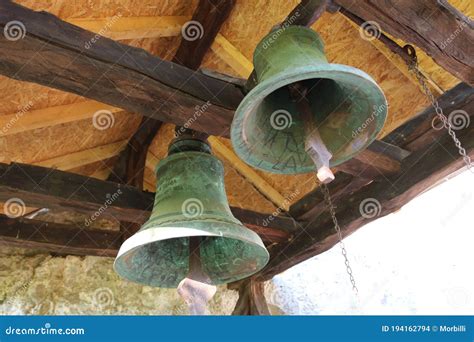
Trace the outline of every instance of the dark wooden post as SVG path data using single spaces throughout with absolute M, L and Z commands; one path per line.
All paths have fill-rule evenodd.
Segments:
M 239 298 L 233 311 L 231 315 L 271 315 L 264 295 L 264 283 L 250 278 L 237 283 L 228 286 L 231 289 L 238 290 L 239 294 Z

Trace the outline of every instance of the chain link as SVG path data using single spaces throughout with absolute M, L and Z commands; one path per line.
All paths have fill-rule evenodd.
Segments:
M 415 50 L 412 46 L 408 45 L 403 48 L 408 54 L 412 58 L 407 61 L 408 69 L 414 74 L 421 86 L 423 91 L 430 101 L 435 111 L 438 118 L 442 123 L 444 128 L 448 130 L 448 132 L 455 144 L 458 150 L 458 152 L 462 157 L 464 162 L 469 170 L 474 173 L 474 166 L 469 155 L 467 155 L 466 150 L 462 146 L 454 131 L 450 121 L 446 116 L 443 111 L 441 107 L 426 83 L 424 75 L 420 72 L 416 54 Z
M 321 187 L 323 195 L 324 195 L 324 199 L 328 208 L 334 224 L 334 228 L 338 236 L 340 248 L 345 261 L 346 270 L 351 282 L 353 291 L 358 295 L 358 291 L 352 269 L 350 265 L 345 246 L 343 242 L 343 238 L 339 224 L 336 216 L 335 209 L 330 196 L 329 190 L 326 184 L 322 183 L 320 187 Z

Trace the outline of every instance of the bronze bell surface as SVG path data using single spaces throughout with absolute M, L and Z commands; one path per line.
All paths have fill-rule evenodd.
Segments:
M 193 271 L 190 267 L 190 256 L 194 255 L 190 250 L 190 243 L 198 241 L 196 256 L 199 272 L 204 273 L 203 279 L 196 279 L 211 285 L 216 285 L 235 281 L 250 276 L 264 267 L 268 261 L 269 255 L 260 237 L 254 232 L 246 227 L 232 215 L 228 204 L 224 186 L 224 171 L 222 163 L 212 155 L 208 143 L 198 139 L 181 138 L 174 141 L 169 147 L 168 156 L 157 164 L 156 172 L 158 179 L 154 205 L 150 218 L 139 231 L 124 242 L 120 249 L 113 267 L 119 275 L 131 281 L 150 286 L 176 288 Z
M 376 137 L 382 128 L 387 114 L 387 103 L 383 92 L 373 79 L 363 71 L 350 66 L 328 63 L 324 51 L 323 43 L 318 34 L 311 29 L 299 26 L 292 26 L 273 31 L 259 43 L 254 53 L 254 64 L 256 75 L 256 83 L 238 107 L 231 128 L 231 137 L 234 149 L 240 158 L 252 166 L 270 172 L 284 174 L 294 174 L 311 172 L 325 165 L 328 169 L 348 160 L 367 147 Z

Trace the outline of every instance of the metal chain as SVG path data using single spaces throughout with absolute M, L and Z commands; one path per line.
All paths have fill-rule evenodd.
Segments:
M 458 153 L 462 156 L 463 160 L 467 167 L 471 172 L 474 172 L 474 166 L 471 160 L 470 156 L 467 155 L 466 150 L 462 146 L 453 129 L 450 120 L 447 118 L 438 102 L 429 88 L 425 80 L 425 76 L 421 72 L 419 68 L 418 62 L 415 49 L 411 45 L 407 45 L 403 48 L 412 59 L 407 60 L 408 69 L 413 72 L 418 81 L 422 87 L 423 91 L 430 101 L 439 119 L 442 123 L 444 128 L 448 130 L 448 132 L 455 144 L 458 149 Z
M 324 196 L 324 199 L 328 208 L 334 224 L 334 228 L 338 236 L 340 248 L 341 248 L 341 252 L 345 260 L 346 271 L 349 276 L 353 291 L 358 295 L 358 289 L 354 278 L 352 269 L 350 265 L 345 246 L 343 242 L 343 238 L 340 227 L 338 223 L 337 216 L 336 218 L 335 208 L 332 202 L 328 188 L 326 184 L 322 183 L 321 186 L 322 192 Z

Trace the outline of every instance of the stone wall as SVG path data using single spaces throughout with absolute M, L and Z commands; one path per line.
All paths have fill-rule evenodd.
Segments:
M 75 256 L 57 257 L 34 251 L 1 247 L 0 254 L 0 315 L 20 314 L 59 315 L 93 314 L 168 315 L 187 314 L 187 309 L 174 289 L 161 289 L 137 285 L 120 279 L 112 268 L 113 259 L 102 257 L 79 257 Z M 237 291 L 227 290 L 225 286 L 221 286 L 209 306 L 210 313 L 216 315 L 229 315 L 232 311 L 238 298 Z

